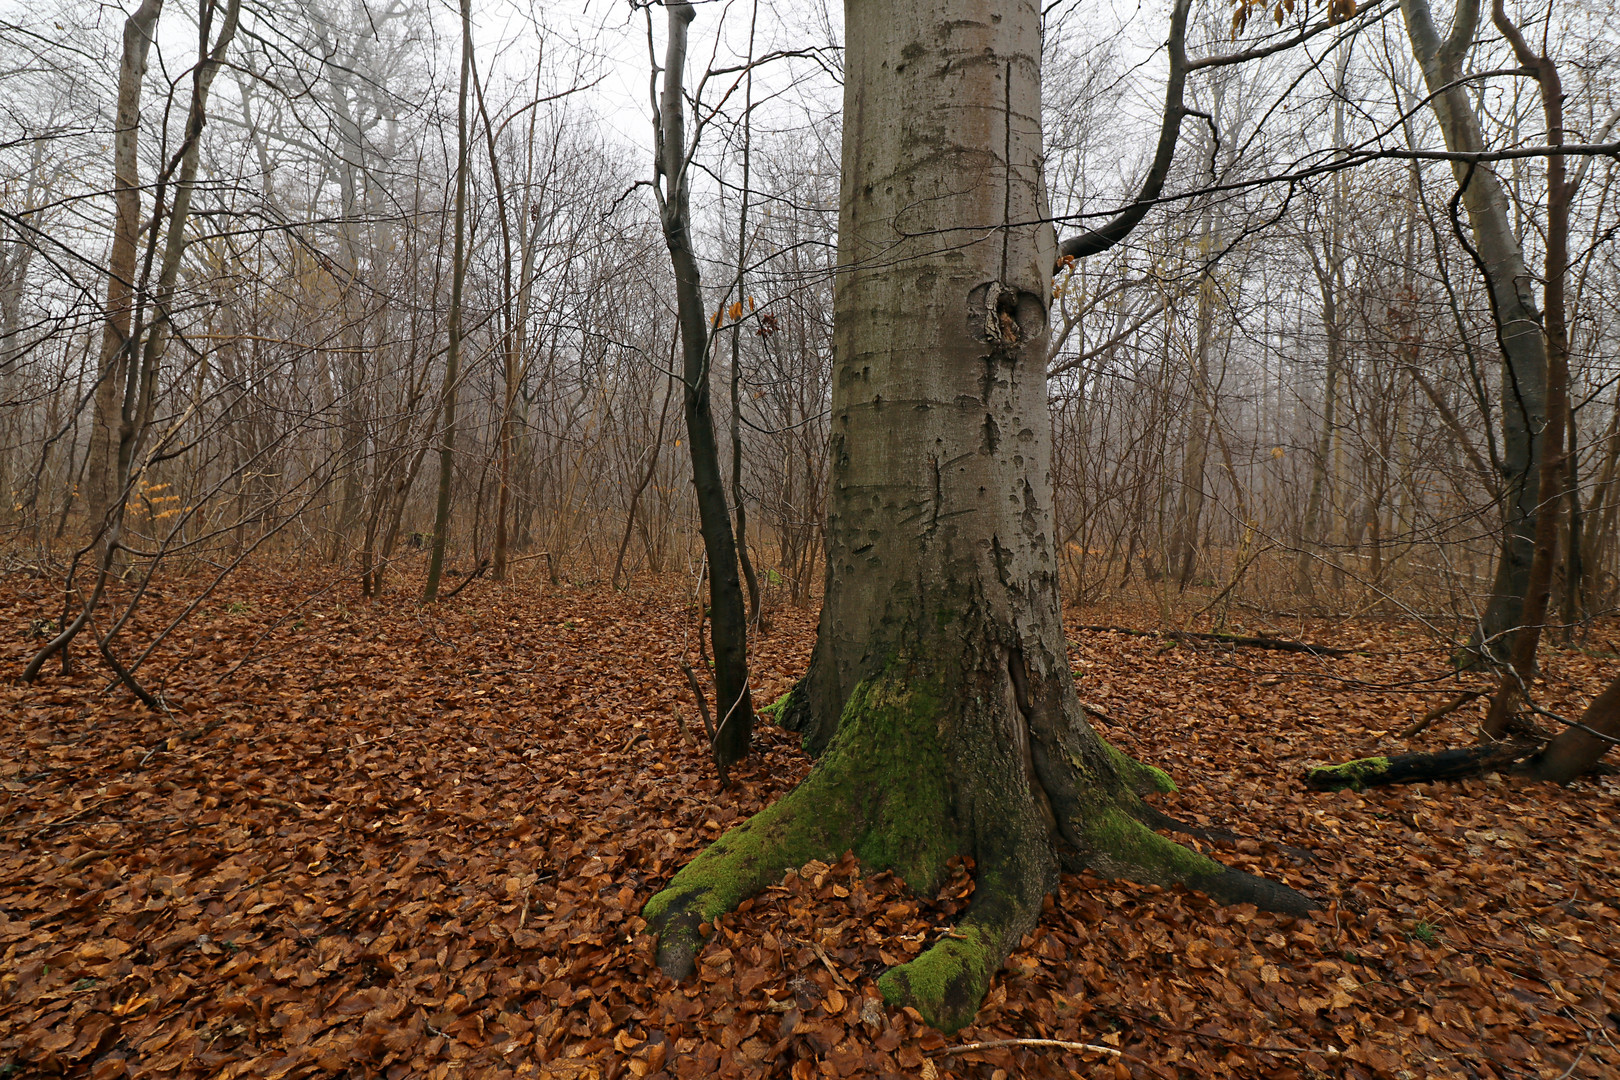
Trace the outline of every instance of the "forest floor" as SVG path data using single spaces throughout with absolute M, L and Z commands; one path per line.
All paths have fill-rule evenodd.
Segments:
M 1108 739 L 1174 775 L 1182 790 L 1159 801 L 1173 816 L 1242 835 L 1212 850 L 1228 864 L 1284 880 L 1325 904 L 1307 920 L 1214 906 L 1199 895 L 1071 875 L 1000 975 L 974 1025 L 949 1039 L 877 999 L 875 976 L 930 944 L 969 889 L 964 868 L 940 897 L 912 897 L 890 876 L 863 876 L 852 860 L 807 866 L 714 927 L 696 978 L 677 985 L 657 971 L 637 911 L 703 844 L 792 785 L 809 766 L 786 732 L 762 725 L 756 754 L 729 792 L 674 720 L 698 727 L 678 663 L 694 625 L 682 586 L 631 591 L 475 582 L 453 600 L 421 610 L 406 586 L 375 604 L 349 584 L 292 573 L 232 577 L 140 669 L 174 711 L 154 714 L 108 683 L 98 663 L 24 687 L 15 676 L 61 602 L 54 582 L 11 575 L 0 586 L 0 954 L 0 1076 L 193 1077 L 846 1077 L 1617 1077 L 1620 1066 L 1620 782 L 1598 778 L 1563 789 L 1502 778 L 1344 794 L 1309 793 L 1299 781 L 1305 766 L 1405 748 L 1396 733 L 1470 680 L 1449 675 L 1443 649 L 1415 624 L 1389 621 L 1252 625 L 1356 651 L 1341 657 L 1195 647 L 1151 637 L 1071 630 L 1080 690 Z M 1605 622 L 1576 650 L 1551 649 L 1544 663 L 1546 705 L 1572 715 L 1620 660 L 1620 626 Z M 770 702 L 802 671 L 815 632 L 812 612 L 777 608 L 753 643 L 757 701 Z M 1412 748 L 1465 744 L 1482 705 L 1440 719 Z M 1073 611 L 1078 624 L 1157 625 L 1148 608 Z M 178 586 L 152 598 L 135 633 L 148 632 L 195 594 Z M 960 1051 L 966 1043 L 1045 1038 L 1098 1045 L 1119 1053 L 1019 1046 Z

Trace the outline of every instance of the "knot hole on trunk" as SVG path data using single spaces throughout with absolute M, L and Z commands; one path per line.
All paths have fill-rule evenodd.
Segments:
M 976 286 L 969 294 L 967 309 L 969 330 L 978 341 L 1010 350 L 1038 335 L 1045 327 L 1046 309 L 1041 297 L 1031 292 L 1016 289 L 996 280 Z

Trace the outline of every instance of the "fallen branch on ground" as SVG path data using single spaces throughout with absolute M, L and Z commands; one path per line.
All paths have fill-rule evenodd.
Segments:
M 1420 719 L 1399 733 L 1399 737 L 1405 739 L 1412 738 L 1423 731 L 1436 720 L 1445 716 L 1477 698 L 1485 695 L 1488 691 L 1478 690 L 1470 690 L 1463 692 L 1448 702 L 1431 709 Z
M 942 1056 L 993 1049 L 1015 1047 L 1035 1047 L 1061 1049 L 1076 1052 L 1093 1051 L 1120 1057 L 1127 1056 L 1122 1050 L 1103 1045 L 1048 1039 L 1028 1038 L 1012 1038 L 1007 1039 L 984 1041 L 945 1047 L 927 1052 L 927 1056 Z
M 1463 778 L 1501 770 L 1513 765 L 1541 749 L 1541 742 L 1506 741 L 1435 752 L 1363 758 L 1337 765 L 1312 768 L 1305 775 L 1306 786 L 1319 791 L 1360 790 L 1372 786 Z
M 1142 630 L 1110 625 L 1085 625 L 1071 628 L 1077 631 L 1093 633 L 1118 633 L 1133 636 L 1166 638 L 1179 641 L 1208 642 L 1238 647 L 1250 647 L 1280 651 L 1335 657 L 1350 655 L 1352 650 L 1281 638 L 1247 636 L 1222 633 L 1167 630 Z

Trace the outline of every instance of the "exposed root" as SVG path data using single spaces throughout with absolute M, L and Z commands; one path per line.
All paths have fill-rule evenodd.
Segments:
M 1149 825 L 1121 810 L 1113 809 L 1099 813 L 1086 829 L 1094 850 L 1085 862 L 1104 875 L 1147 884 L 1170 885 L 1179 884 L 1204 893 L 1221 904 L 1251 903 L 1264 910 L 1298 916 L 1316 909 L 1319 905 L 1287 885 L 1228 867 L 1155 832 Z M 1143 806 L 1145 818 L 1163 817 L 1156 810 Z
M 812 859 L 833 862 L 851 849 L 867 872 L 894 871 L 919 895 L 937 891 L 951 855 L 973 855 L 977 869 L 974 901 L 959 924 L 913 960 L 884 973 L 878 986 L 891 1004 L 913 1006 L 933 1026 L 950 1033 L 971 1022 L 1003 961 L 1039 920 L 1044 899 L 1056 885 L 1059 850 L 1108 876 L 1161 885 L 1185 884 L 1223 903 L 1252 903 L 1272 911 L 1301 915 L 1315 905 L 1286 886 L 1232 870 L 1154 831 L 1157 811 L 1138 799 L 1141 794 L 1175 790 L 1168 775 L 1111 747 L 1090 773 L 1078 760 L 1052 804 L 1058 818 L 1035 812 L 1032 795 L 1053 793 L 1032 768 L 1029 775 L 1040 793 L 990 788 L 963 813 L 948 774 L 963 764 L 947 754 L 940 740 L 947 698 L 937 685 L 898 664 L 858 685 L 846 704 L 832 741 L 812 772 L 793 792 L 728 832 L 686 866 L 643 908 L 649 930 L 659 936 L 657 964 L 675 979 L 693 973 L 703 925 Z M 1027 720 L 1015 673 L 1010 699 Z M 803 694 L 802 684 L 781 711 L 793 711 Z
M 912 961 L 891 969 L 879 978 L 878 986 L 886 1002 L 894 1006 L 909 1005 L 917 1008 L 927 1023 L 948 1034 L 955 1032 L 972 1020 L 1005 956 L 992 932 L 969 921 L 964 922 Z
M 964 846 L 949 822 L 949 801 L 943 758 L 937 744 L 937 698 L 927 686 L 909 682 L 901 671 L 861 683 L 851 697 L 834 741 L 808 778 L 779 801 L 728 832 L 688 864 L 642 909 L 650 931 L 659 935 L 658 964 L 675 979 L 691 973 L 701 941 L 698 928 L 812 859 L 834 861 L 850 849 L 870 872 L 893 870 L 918 894 L 935 892 L 944 878 L 946 860 Z
M 848 846 L 843 835 L 823 827 L 828 823 L 818 814 L 801 810 L 817 797 L 817 786 L 808 781 L 782 799 L 726 833 L 683 868 L 664 890 L 655 895 L 642 910 L 650 931 L 659 935 L 657 962 L 664 972 L 677 980 L 692 974 L 701 944 L 699 925 L 735 908 L 741 902 L 812 859 L 832 860 Z
M 1251 904 L 1265 911 L 1294 916 L 1302 916 L 1319 909 L 1319 905 L 1303 894 L 1282 883 L 1227 867 L 1221 866 L 1219 874 L 1210 877 L 1190 878 L 1184 883 L 1190 888 L 1202 892 L 1222 905 Z
M 1055 883 L 1055 866 L 1031 863 L 1018 852 L 1008 852 L 1008 857 L 977 867 L 974 900 L 960 922 L 914 960 L 889 970 L 877 982 L 887 1003 L 915 1007 L 928 1023 L 949 1035 L 971 1022 L 989 989 L 991 981 L 1013 949 L 1038 923 L 1045 897 Z
M 1140 761 L 1120 750 L 1111 743 L 1103 741 L 1117 769 L 1129 788 L 1139 796 L 1156 793 L 1167 794 L 1175 792 L 1177 787 L 1173 779 L 1163 770 Z

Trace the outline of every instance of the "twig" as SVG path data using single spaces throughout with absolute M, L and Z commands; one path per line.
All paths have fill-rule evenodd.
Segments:
M 474 580 L 481 576 L 490 567 L 490 560 L 486 557 L 478 562 L 474 570 L 459 584 L 455 588 L 439 598 L 445 600 L 452 598 Z
M 672 715 L 680 733 L 683 743 L 691 745 L 693 741 L 687 728 L 684 716 L 677 702 L 672 707 Z
M 1087 1051 L 1100 1052 L 1119 1057 L 1131 1056 L 1119 1049 L 1103 1045 L 1047 1039 L 1027 1038 L 1011 1038 L 1007 1039 L 984 1041 L 945 1047 L 925 1052 L 925 1056 L 940 1056 L 1007 1047 L 1044 1047 L 1078 1052 Z
M 1409 739 L 1424 731 L 1432 722 L 1445 716 L 1487 692 L 1479 690 L 1472 690 L 1463 692 L 1453 699 L 1430 710 L 1420 719 L 1399 733 L 1399 738 Z
M 813 942 L 811 947 L 818 958 L 831 975 L 838 987 L 843 990 L 851 990 L 850 985 L 841 975 L 832 963 L 821 945 Z
M 1111 625 L 1086 625 L 1073 627 L 1076 631 L 1094 633 L 1115 633 L 1141 637 L 1159 637 L 1179 641 L 1196 641 L 1324 656 L 1339 657 L 1350 655 L 1352 650 L 1281 638 L 1243 636 L 1230 634 L 1169 630 L 1143 630 Z
M 95 862 L 126 852 L 128 848 L 115 848 L 111 849 L 97 849 L 83 853 L 65 864 L 64 870 L 68 872 L 75 872 Z
M 712 746 L 715 736 L 715 732 L 705 697 L 702 690 L 701 685 L 693 668 L 689 663 L 683 662 L 681 666 L 697 701 L 698 707 L 707 736 Z
M 30 824 L 17 827 L 10 831 L 24 831 L 32 829 L 32 837 L 36 838 L 41 834 L 53 829 L 72 823 L 112 803 L 125 798 L 130 792 L 107 797 L 65 817 L 37 826 Z
M 1100 708 L 1082 701 L 1082 707 L 1088 719 L 1096 719 L 1111 727 L 1123 727 L 1123 722 Z

